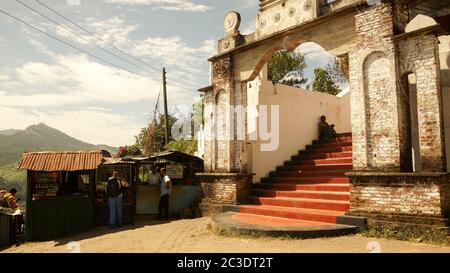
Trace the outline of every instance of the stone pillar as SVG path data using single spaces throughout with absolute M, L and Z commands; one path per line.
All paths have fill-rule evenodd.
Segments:
M 230 118 L 233 103 L 234 105 L 234 85 L 233 74 L 232 57 L 229 55 L 225 55 L 213 63 L 213 69 L 212 73 L 213 81 L 213 90 L 214 104 L 212 112 L 211 139 L 212 143 L 211 147 L 212 165 L 212 172 L 230 172 L 233 167 L 233 152 L 232 139 L 234 134 Z
M 380 5 L 369 6 L 355 16 L 356 40 L 355 48 L 349 54 L 352 128 L 353 138 L 353 162 L 355 171 L 383 171 L 396 172 L 401 170 L 403 162 L 402 161 L 405 151 L 404 143 L 408 135 L 402 125 L 406 110 L 403 106 L 406 102 L 399 85 L 398 60 L 394 38 L 394 32 L 399 24 L 395 24 L 395 10 L 392 3 L 384 3 Z

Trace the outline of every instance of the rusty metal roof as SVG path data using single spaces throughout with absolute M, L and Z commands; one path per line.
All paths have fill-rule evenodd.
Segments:
M 91 170 L 96 169 L 103 161 L 103 157 L 110 157 L 110 154 L 106 151 L 100 150 L 98 151 L 62 151 L 36 152 L 24 153 L 22 160 L 19 164 L 18 169 L 22 169 L 36 171 L 68 171 Z

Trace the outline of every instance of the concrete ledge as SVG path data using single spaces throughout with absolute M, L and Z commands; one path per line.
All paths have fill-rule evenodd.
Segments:
M 344 174 L 350 177 L 417 177 L 415 178 L 424 177 L 450 177 L 450 173 L 437 173 L 433 172 L 413 173 L 412 173 L 390 172 L 348 172 Z
M 347 215 L 343 215 L 345 216 L 337 216 L 336 220 L 337 224 L 355 226 L 359 228 L 359 231 L 362 231 L 367 229 L 368 223 L 367 218 L 363 217 L 353 216 Z
M 293 226 L 280 227 L 265 225 L 249 224 L 238 222 L 232 219 L 234 212 L 227 212 L 214 216 L 211 220 L 211 226 L 214 232 L 236 235 L 264 236 L 279 237 L 283 237 L 308 238 L 313 238 L 337 236 L 341 236 L 356 233 L 358 232 L 358 227 L 354 226 L 335 224 L 327 224 L 315 226 L 305 226 L 291 227 Z

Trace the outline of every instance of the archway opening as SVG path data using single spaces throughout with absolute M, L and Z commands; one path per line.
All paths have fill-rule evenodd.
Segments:
M 349 87 L 345 70 L 348 65 L 346 56 L 337 57 L 330 54 L 319 45 L 308 41 L 290 50 L 271 50 L 256 67 L 252 81 L 247 82 L 247 130 L 250 140 L 247 147 L 249 168 L 255 174 L 254 181 L 258 181 L 299 151 L 303 149 L 319 137 L 319 124 L 321 115 L 326 115 L 328 124 L 335 124 L 338 133 L 351 133 Z M 275 150 L 267 151 L 261 151 L 261 144 L 268 143 L 267 139 L 261 139 L 261 128 L 267 129 L 278 128 L 279 132 L 279 145 Z M 273 107 L 278 107 L 279 126 L 271 126 Z M 267 120 L 260 120 L 265 116 Z M 267 111 L 266 115 L 261 111 Z M 265 122 L 270 124 L 261 124 Z

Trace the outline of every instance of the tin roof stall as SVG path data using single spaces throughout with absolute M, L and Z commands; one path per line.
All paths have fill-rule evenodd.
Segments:
M 93 211 L 96 171 L 99 165 L 104 161 L 103 157 L 112 157 L 107 151 L 57 151 L 53 152 L 40 152 L 24 153 L 18 168 L 27 170 L 27 201 L 26 224 L 26 240 L 37 241 L 55 238 L 88 230 L 93 227 Z
M 158 207 L 160 192 L 160 186 L 158 181 L 154 174 L 157 167 L 166 167 L 167 173 L 171 179 L 173 184 L 173 188 L 170 200 L 170 206 L 169 208 L 171 216 L 187 218 L 194 217 L 199 201 L 201 190 L 196 180 L 195 173 L 203 171 L 203 160 L 195 156 L 177 151 L 164 151 L 148 157 L 125 157 L 123 160 L 136 162 L 136 177 L 137 181 L 136 186 L 136 214 L 141 215 L 154 215 L 158 214 Z

